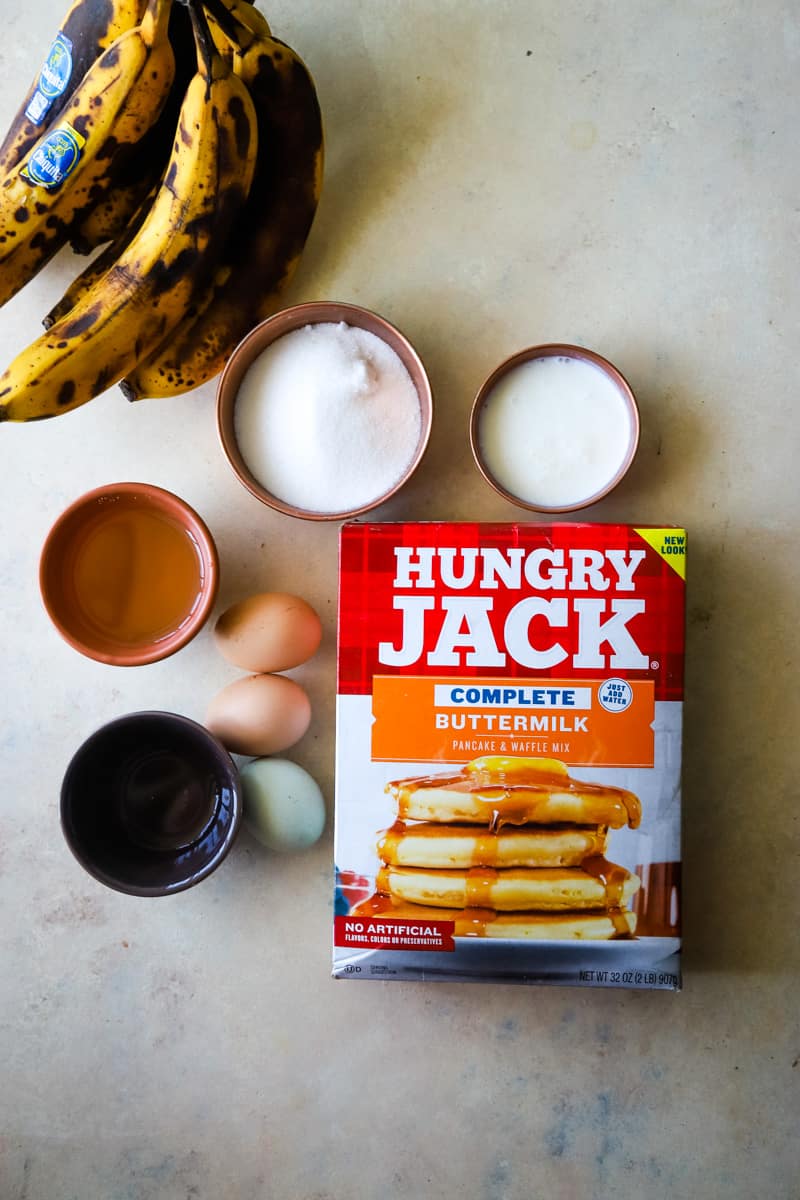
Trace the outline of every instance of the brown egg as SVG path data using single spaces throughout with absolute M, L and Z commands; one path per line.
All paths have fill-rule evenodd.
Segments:
M 274 672 L 288 670 L 306 661 L 318 650 L 322 635 L 322 626 L 316 611 L 302 598 L 290 594 L 275 592 L 254 595 L 228 608 L 218 619 L 214 632 L 217 647 L 226 659 L 242 669 L 255 672 Z
M 205 725 L 233 753 L 256 756 L 270 755 L 286 749 L 299 740 L 307 730 L 311 715 L 310 701 L 305 691 L 294 681 L 281 675 L 259 674 L 237 680 L 220 691 L 212 700 L 207 710 Z

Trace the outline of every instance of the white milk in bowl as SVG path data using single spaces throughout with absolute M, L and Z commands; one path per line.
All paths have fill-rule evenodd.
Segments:
M 477 416 L 477 449 L 486 470 L 500 487 L 527 506 L 545 511 L 580 507 L 605 493 L 622 475 L 632 459 L 638 437 L 638 421 L 635 402 L 628 386 L 592 359 L 563 352 L 523 360 L 502 374 L 483 400 Z

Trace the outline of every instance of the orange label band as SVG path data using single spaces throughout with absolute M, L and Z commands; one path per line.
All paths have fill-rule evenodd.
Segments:
M 467 762 L 479 754 L 553 756 L 566 763 L 638 767 L 654 766 L 654 685 L 651 680 L 633 681 L 614 677 L 590 680 L 511 680 L 507 677 L 473 679 L 375 675 L 373 681 L 372 761 Z

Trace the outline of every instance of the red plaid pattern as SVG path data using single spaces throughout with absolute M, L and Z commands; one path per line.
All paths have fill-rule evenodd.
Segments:
M 629 620 L 628 629 L 649 661 L 648 669 L 621 671 L 627 679 L 653 679 L 656 700 L 679 700 L 683 698 L 685 584 L 677 571 L 630 526 L 615 524 L 569 523 L 543 524 L 486 524 L 467 522 L 352 523 L 343 525 L 340 535 L 338 689 L 340 694 L 371 694 L 373 674 L 437 675 L 443 672 L 426 665 L 424 658 L 406 667 L 388 667 L 378 661 L 378 644 L 385 640 L 399 646 L 402 634 L 402 614 L 394 610 L 396 564 L 395 547 L 522 548 L 527 553 L 539 547 L 564 550 L 567 563 L 569 550 L 644 550 L 646 554 L 634 576 L 635 589 L 620 596 L 645 600 L 645 611 Z M 396 594 L 428 594 L 440 600 L 443 595 L 489 595 L 494 599 L 490 619 L 497 642 L 502 648 L 502 631 L 508 611 L 523 598 L 539 593 L 525 579 L 517 591 L 501 586 L 483 593 L 476 584 L 470 588 L 454 590 L 437 580 L 435 588 L 402 589 Z M 505 668 L 467 666 L 463 665 L 446 669 L 447 676 L 476 678 L 503 674 L 513 679 L 538 678 L 597 678 L 598 670 L 574 668 L 569 658 L 548 670 L 520 667 L 509 654 Z M 577 649 L 578 617 L 570 605 L 569 624 L 553 635 L 572 656 Z M 602 592 L 549 589 L 540 593 L 544 598 L 608 597 L 614 588 Z M 438 632 L 438 622 L 432 613 L 427 615 Z M 433 632 L 425 650 L 431 649 L 435 636 Z M 457 555 L 457 568 L 464 563 Z

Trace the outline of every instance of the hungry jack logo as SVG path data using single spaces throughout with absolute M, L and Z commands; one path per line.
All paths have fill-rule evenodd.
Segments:
M 509 657 L 521 666 L 535 670 L 553 668 L 571 658 L 575 668 L 645 670 L 650 662 L 628 627 L 633 618 L 646 611 L 645 599 L 628 595 L 636 590 L 635 575 L 647 552 L 641 549 L 538 548 L 528 551 L 522 548 L 440 547 L 395 547 L 396 563 L 394 609 L 402 615 L 402 629 L 399 644 L 384 640 L 378 647 L 379 662 L 387 666 L 408 666 L 421 662 L 441 669 L 458 666 L 504 668 Z M 519 596 L 500 622 L 493 621 L 494 597 L 500 588 Z M 558 631 L 568 628 L 572 613 L 577 623 L 577 643 L 568 649 L 558 637 Z
M 365 524 L 353 522 L 341 531 L 339 693 L 370 694 L 377 676 L 446 676 L 457 680 L 483 678 L 588 680 L 615 678 L 652 680 L 657 700 L 682 698 L 684 634 L 684 580 L 675 560 L 660 551 L 664 535 L 685 537 L 683 530 L 659 530 L 659 545 L 653 546 L 647 536 L 657 531 L 620 525 L 564 523 L 555 524 L 403 523 Z

